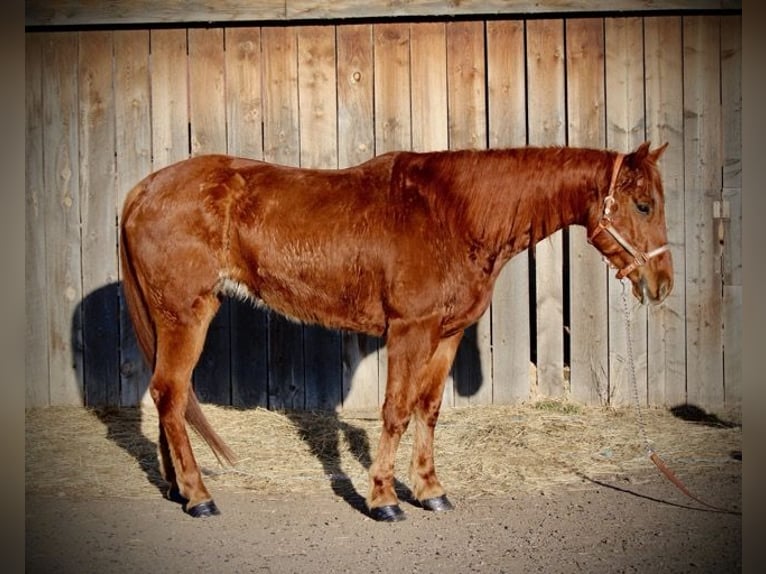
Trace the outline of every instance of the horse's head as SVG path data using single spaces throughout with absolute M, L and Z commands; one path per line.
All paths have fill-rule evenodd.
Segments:
M 672 256 L 668 248 L 665 215 L 663 186 L 656 164 L 668 144 L 653 151 L 649 149 L 649 143 L 645 142 L 635 151 L 624 156 L 618 155 L 612 168 L 611 182 L 607 195 L 591 208 L 588 219 L 589 240 L 618 271 L 617 278 L 628 277 L 632 283 L 634 295 L 642 302 L 660 303 L 671 291 L 673 284 Z

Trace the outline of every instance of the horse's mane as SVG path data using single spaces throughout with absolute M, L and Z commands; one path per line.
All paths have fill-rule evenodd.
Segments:
M 571 214 L 583 212 L 582 202 L 590 198 L 581 193 L 584 187 L 595 194 L 601 192 L 598 183 L 607 178 L 615 153 L 598 150 L 560 147 L 524 148 L 438 152 L 413 156 L 407 177 L 415 180 L 420 190 L 428 199 L 433 209 L 450 227 L 453 233 L 466 233 L 476 239 L 499 247 L 511 237 L 517 237 L 516 251 L 525 248 L 561 227 L 562 220 L 571 220 Z

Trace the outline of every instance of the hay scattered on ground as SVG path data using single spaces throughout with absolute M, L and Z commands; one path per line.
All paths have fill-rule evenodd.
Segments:
M 444 409 L 436 432 L 436 462 L 441 480 L 451 493 L 465 496 L 503 494 L 548 488 L 556 484 L 583 485 L 590 479 L 622 477 L 633 479 L 652 467 L 638 433 L 635 410 L 542 403 L 537 406 L 487 406 Z M 324 488 L 355 490 L 363 496 L 367 493 L 367 468 L 375 452 L 381 425 L 377 412 L 329 413 L 279 413 L 261 409 L 240 409 L 203 404 L 203 409 L 214 427 L 240 458 L 236 468 L 222 467 L 200 438 L 191 433 L 193 447 L 211 490 L 250 490 L 264 494 L 309 493 Z M 26 418 L 26 492 L 66 496 L 155 497 L 162 486 L 156 449 L 158 418 L 154 408 L 95 410 L 59 407 L 27 410 Z M 702 467 L 739 464 L 736 453 L 741 452 L 741 426 L 712 418 L 699 423 L 683 420 L 664 409 L 645 409 L 644 418 L 652 445 L 681 477 Z M 413 433 L 409 430 L 403 439 L 397 460 L 397 477 L 406 485 Z

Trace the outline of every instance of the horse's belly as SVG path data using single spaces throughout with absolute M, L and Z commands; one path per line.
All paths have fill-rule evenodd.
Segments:
M 303 281 L 296 277 L 277 280 L 265 274 L 257 285 L 225 278 L 220 284 L 219 291 L 226 295 L 250 302 L 259 307 L 267 307 L 294 321 L 321 325 L 329 328 L 355 331 L 380 336 L 385 332 L 386 322 L 382 304 L 370 293 L 362 294 L 357 286 L 352 283 L 329 286 L 321 288 Z

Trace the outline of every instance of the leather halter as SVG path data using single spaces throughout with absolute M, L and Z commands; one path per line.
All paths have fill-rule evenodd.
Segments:
M 614 195 L 617 178 L 625 155 L 619 153 L 615 159 L 608 195 L 605 197 L 603 213 L 595 229 L 588 239 L 589 243 L 593 244 L 593 240 L 603 231 L 608 232 L 620 246 L 624 249 L 633 257 L 633 261 L 623 268 L 618 270 L 616 277 L 621 280 L 637 268 L 645 264 L 651 259 L 669 250 L 668 243 L 648 252 L 644 252 L 636 248 L 614 228 L 612 217 L 612 207 L 615 202 Z M 609 261 L 610 266 L 617 267 Z

